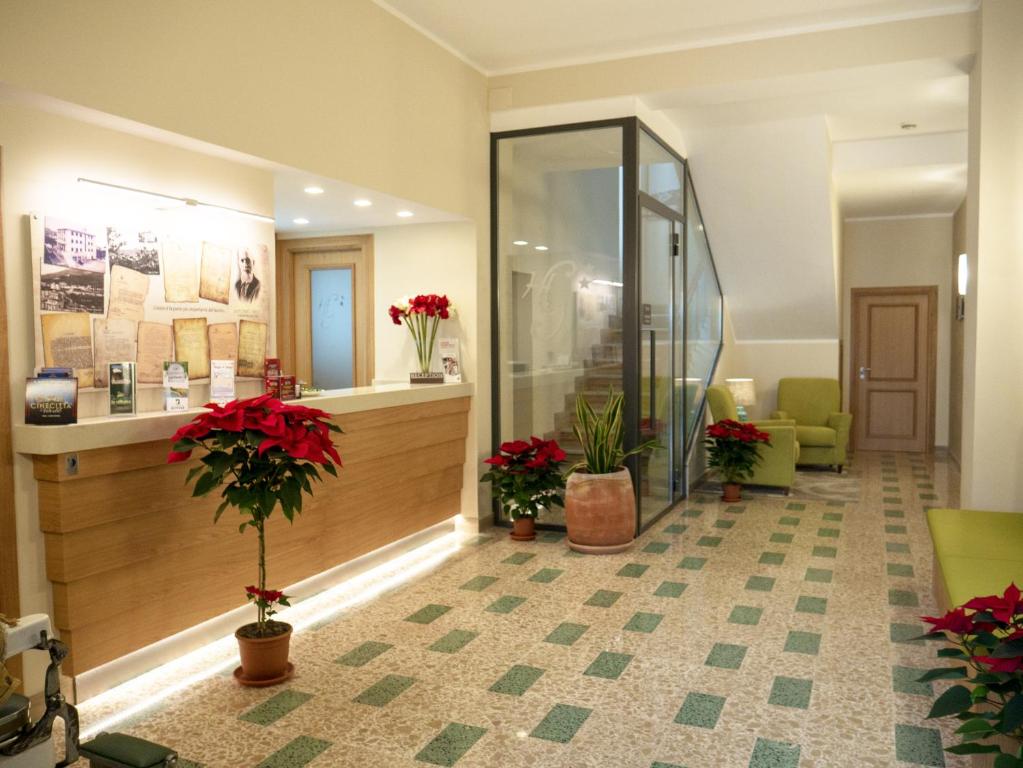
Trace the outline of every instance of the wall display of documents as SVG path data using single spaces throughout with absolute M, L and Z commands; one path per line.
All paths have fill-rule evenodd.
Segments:
M 187 361 L 191 381 L 209 381 L 211 360 L 234 361 L 238 377 L 261 378 L 263 357 L 273 352 L 273 262 L 268 241 L 273 231 L 266 225 L 227 215 L 222 220 L 184 208 L 127 214 L 119 212 L 68 215 L 30 214 L 37 367 L 60 366 L 73 369 L 81 391 L 109 387 L 109 363 L 134 362 L 139 387 L 162 386 L 164 361 Z

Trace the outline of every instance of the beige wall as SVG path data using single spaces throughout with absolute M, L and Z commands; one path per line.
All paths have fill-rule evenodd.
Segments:
M 4 150 L 4 249 L 9 330 L 8 350 L 10 365 L 13 420 L 23 421 L 24 380 L 34 372 L 34 351 L 31 255 L 26 214 L 31 212 L 73 214 L 79 206 L 93 206 L 97 191 L 84 192 L 76 182 L 78 176 L 132 183 L 142 188 L 219 202 L 246 210 L 268 211 L 273 209 L 273 181 L 269 172 L 168 146 L 23 107 L 0 105 L 0 145 Z M 14 468 L 21 604 L 22 612 L 49 611 L 50 593 L 44 565 L 43 535 L 39 532 L 35 484 L 30 460 L 16 455 Z M 80 416 L 106 412 L 106 391 L 82 394 Z M 244 228 L 258 227 L 262 241 L 273 243 L 273 226 L 238 218 Z M 221 223 L 228 228 L 239 225 L 226 219 Z M 163 390 L 147 390 L 143 395 L 161 394 Z M 196 401 L 203 399 L 203 392 L 197 392 Z
M 964 344 L 964 322 L 955 318 L 955 304 L 958 293 L 957 280 L 958 255 L 967 251 L 966 237 L 967 204 L 964 200 L 953 217 L 953 245 L 950 257 L 951 267 L 950 294 L 953 308 L 950 323 L 949 388 L 949 432 L 948 447 L 949 453 L 956 463 L 961 465 L 962 449 L 963 348 Z
M 1023 4 L 1017 0 L 985 0 L 981 8 L 980 46 L 971 76 L 970 128 L 970 168 L 968 185 L 967 240 L 971 279 L 967 295 L 964 352 L 962 476 L 962 503 L 964 507 L 1023 512 L 1023 400 L 1020 396 L 1020 383 L 1023 379 L 1023 305 L 1018 294 L 1023 283 L 1023 171 L 1023 94 L 1018 73 L 1023 72 L 1023 46 L 1018 45 L 1023 24 Z
M 863 220 L 845 220 L 843 231 L 843 345 L 847 352 L 842 373 L 844 398 L 848 405 L 850 374 L 848 352 L 851 348 L 851 288 L 903 286 L 938 286 L 937 367 L 935 443 L 938 447 L 948 445 L 951 285 L 952 216 Z

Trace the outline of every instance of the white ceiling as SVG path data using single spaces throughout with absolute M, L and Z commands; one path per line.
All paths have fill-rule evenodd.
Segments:
M 494 74 L 741 41 L 826 29 L 973 10 L 978 0 L 751 0 L 536 0 L 375 0 L 380 5 L 422 30 L 485 73 Z

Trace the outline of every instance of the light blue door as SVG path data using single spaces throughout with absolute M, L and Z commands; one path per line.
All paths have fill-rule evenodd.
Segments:
M 353 371 L 354 347 L 353 311 L 353 277 L 351 267 L 315 268 L 310 270 L 310 280 L 312 371 L 313 386 L 327 390 L 353 387 L 354 380 Z

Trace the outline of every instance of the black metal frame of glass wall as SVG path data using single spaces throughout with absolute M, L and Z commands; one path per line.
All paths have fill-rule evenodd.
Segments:
M 659 208 L 663 203 L 639 190 L 639 138 L 642 131 L 682 165 L 682 215 L 672 210 L 672 218 L 681 224 L 682 298 L 687 296 L 688 237 L 688 189 L 699 212 L 699 205 L 692 183 L 688 162 L 637 117 L 627 117 L 491 133 L 490 150 L 491 341 L 491 365 L 492 451 L 497 455 L 501 441 L 501 366 L 499 310 L 499 142 L 507 139 L 608 128 L 620 128 L 622 132 L 622 284 L 623 350 L 623 371 L 632 373 L 623 377 L 625 439 L 624 446 L 627 451 L 640 444 L 641 373 L 640 368 L 641 324 L 640 311 L 640 235 L 639 220 L 641 204 Z M 636 534 L 648 528 L 672 508 L 674 501 L 641 526 L 640 499 L 640 472 L 638 456 L 631 456 L 625 462 L 632 476 L 637 501 Z M 685 469 L 695 444 L 683 413 L 682 428 L 683 499 L 689 494 Z M 682 378 L 686 377 L 687 312 L 682 308 Z M 495 525 L 509 527 L 511 523 L 501 519 L 500 506 L 495 498 L 493 502 L 493 520 Z M 708 241 L 707 247 L 716 284 L 720 292 L 720 282 Z M 537 522 L 536 527 L 542 530 L 564 530 L 564 526 Z M 696 420 L 702 416 L 706 397 L 704 393 L 695 412 Z M 719 361 L 722 343 L 720 339 L 711 370 L 711 376 Z M 723 329 L 723 305 L 718 327 Z

